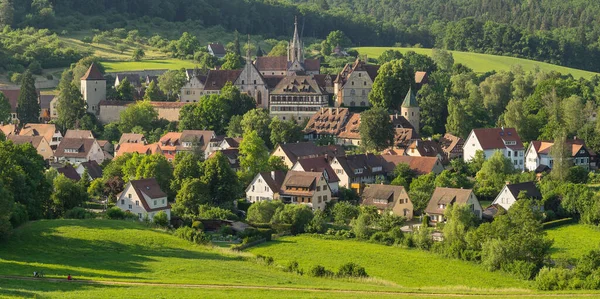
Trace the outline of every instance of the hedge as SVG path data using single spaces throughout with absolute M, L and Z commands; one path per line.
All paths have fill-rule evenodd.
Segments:
M 546 229 L 557 227 L 564 225 L 576 223 L 576 219 L 572 218 L 562 218 L 564 219 L 560 219 L 543 223 L 543 228 Z

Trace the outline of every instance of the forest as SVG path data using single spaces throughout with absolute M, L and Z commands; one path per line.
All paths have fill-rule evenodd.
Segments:
M 521 57 L 593 71 L 600 71 L 600 48 L 598 41 L 600 34 L 600 4 L 579 1 L 535 0 L 526 1 L 512 0 L 433 0 L 425 1 L 405 0 L 401 1 L 379 0 L 298 0 L 293 1 L 273 0 L 120 0 L 93 1 L 85 0 L 27 0 L 13 1 L 14 11 L 9 19 L 13 27 L 23 27 L 49 28 L 57 32 L 90 29 L 107 30 L 117 28 L 135 29 L 142 24 L 157 24 L 164 21 L 173 22 L 194 21 L 193 26 L 220 26 L 231 31 L 236 30 L 243 34 L 260 34 L 268 38 L 288 38 L 292 30 L 290 24 L 296 15 L 300 16 L 303 36 L 323 39 L 330 31 L 340 30 L 347 34 L 355 46 L 389 46 L 397 44 Z

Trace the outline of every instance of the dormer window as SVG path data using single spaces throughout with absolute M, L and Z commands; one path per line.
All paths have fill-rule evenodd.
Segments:
M 382 167 L 380 166 L 376 166 L 378 167 L 373 167 L 372 171 L 375 172 L 377 172 L 382 171 Z
M 362 168 L 358 168 L 354 170 L 355 174 L 362 174 L 363 173 L 363 169 Z
M 441 209 L 445 209 L 446 207 L 446 205 L 444 204 L 439 204 L 439 208 Z
M 192 142 L 184 142 L 181 144 L 185 147 L 191 147 L 192 146 Z
M 516 145 L 516 141 L 504 141 L 505 145 Z

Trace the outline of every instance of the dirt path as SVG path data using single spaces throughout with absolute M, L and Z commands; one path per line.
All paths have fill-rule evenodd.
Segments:
M 492 293 L 488 294 L 465 294 L 453 293 L 431 292 L 418 292 L 409 290 L 403 291 L 379 291 L 329 289 L 267 286 L 239 285 L 212 285 L 190 284 L 160 283 L 134 282 L 94 280 L 75 280 L 69 281 L 65 279 L 47 278 L 37 278 L 29 277 L 0 275 L 0 279 L 10 279 L 26 281 L 40 281 L 56 283 L 72 283 L 94 285 L 140 286 L 163 287 L 175 288 L 198 289 L 239 289 L 279 291 L 299 291 L 336 294 L 374 294 L 404 296 L 419 297 L 430 297 L 434 296 L 447 297 L 478 297 L 493 296 L 494 298 L 505 297 L 513 297 L 517 298 L 528 297 L 533 297 L 537 298 L 542 297 L 548 298 L 557 297 L 598 297 L 600 294 L 578 294 L 580 293 L 568 294 L 564 293 L 558 294 L 547 293 L 527 294 L 496 294 Z

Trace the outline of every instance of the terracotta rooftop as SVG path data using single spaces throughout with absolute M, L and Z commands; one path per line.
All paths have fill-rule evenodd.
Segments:
M 81 79 L 82 80 L 93 80 L 98 81 L 96 80 L 101 80 L 105 81 L 106 80 L 95 63 L 92 63 L 90 67 L 89 67 L 87 71 Z
M 514 150 L 520 150 L 524 149 L 523 144 L 515 128 L 482 128 L 480 129 L 473 129 L 473 133 L 477 138 L 483 150 L 499 149 L 508 147 Z M 505 144 L 505 142 L 514 142 L 514 144 L 512 145 Z
M 443 205 L 446 207 L 451 204 L 465 204 L 467 203 L 472 192 L 472 189 L 464 189 L 450 188 L 436 187 L 432 195 L 425 212 L 429 214 L 443 214 L 445 209 L 439 207 Z

